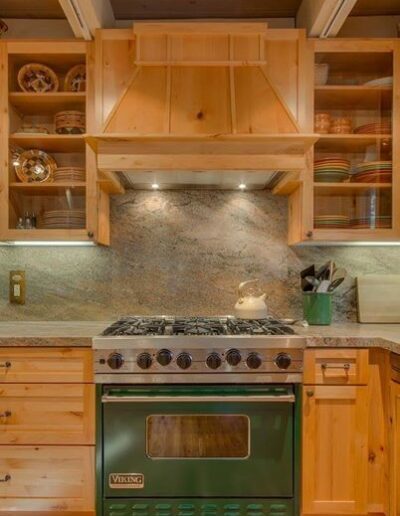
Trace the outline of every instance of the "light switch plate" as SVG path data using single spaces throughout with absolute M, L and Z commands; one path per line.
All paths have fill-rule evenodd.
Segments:
M 10 303 L 24 305 L 25 303 L 26 281 L 25 275 L 25 271 L 18 270 L 20 271 L 10 271 L 9 294 L 9 299 Z

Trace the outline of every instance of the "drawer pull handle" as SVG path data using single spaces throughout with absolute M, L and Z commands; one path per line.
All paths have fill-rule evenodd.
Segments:
M 345 363 L 341 365 L 330 364 L 326 363 L 322 363 L 320 367 L 324 370 L 329 369 L 343 369 L 346 371 L 350 370 L 350 365 L 349 363 Z
M 11 362 L 7 361 L 4 363 L 0 363 L 0 368 L 4 368 L 7 369 L 11 368 L 11 364 L 12 366 Z
M 12 414 L 11 411 L 7 410 L 5 412 L 1 413 L 0 414 L 0 419 L 5 419 L 11 417 Z
M 7 474 L 2 478 L 1 477 L 0 482 L 3 483 L 9 482 L 11 479 L 11 475 Z

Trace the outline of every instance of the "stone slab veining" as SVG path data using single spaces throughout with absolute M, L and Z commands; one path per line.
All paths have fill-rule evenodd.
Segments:
M 100 334 L 110 323 L 110 321 L 52 321 L 48 322 L 40 321 L 29 322 L 15 321 L 0 322 L 0 347 L 15 346 L 20 346 L 87 347 L 91 347 L 93 337 Z M 322 326 L 296 327 L 296 332 L 307 338 L 307 347 L 379 347 L 400 354 L 400 324 L 373 324 L 340 323 L 329 326 Z

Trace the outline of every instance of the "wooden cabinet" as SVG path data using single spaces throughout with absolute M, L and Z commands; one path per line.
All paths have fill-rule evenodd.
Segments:
M 303 399 L 303 466 L 302 471 L 303 493 L 303 514 L 333 515 L 344 514 L 367 514 L 368 417 L 367 386 L 304 386 Z
M 2 187 L 0 191 L 0 241 L 84 241 L 108 244 L 108 205 L 97 179 L 96 163 L 92 151 L 86 143 L 85 136 L 75 128 L 60 128 L 55 122 L 57 114 L 74 113 L 86 118 L 86 130 L 82 129 L 83 133 L 90 132 L 94 118 L 93 77 L 93 43 L 73 40 L 39 41 L 8 40 L 0 43 L 0 87 L 1 123 L 0 152 L 4 156 L 0 170 L 0 180 Z M 39 63 L 51 68 L 58 81 L 58 86 L 50 91 L 24 91 L 18 79 L 20 69 L 31 63 Z M 86 65 L 86 88 L 71 92 L 66 84 L 67 74 L 74 66 Z M 46 164 L 36 156 L 26 157 L 26 151 L 44 151 L 53 164 L 51 174 L 44 173 Z M 36 222 L 36 229 L 32 229 L 24 220 L 27 215 Z M 29 172 L 21 175 L 22 166 Z
M 367 514 L 368 492 L 368 389 L 367 385 L 368 373 L 368 350 L 342 349 L 310 349 L 305 351 L 305 362 L 303 396 L 302 497 L 302 515 L 328 515 L 349 514 L 356 515 Z
M 400 513 L 400 383 L 392 381 L 390 386 L 391 400 L 391 451 L 390 455 L 391 459 L 390 463 L 391 485 L 391 516 L 398 516 Z
M 51 385 L 51 393 L 47 384 L 2 384 L 0 388 L 0 444 L 74 444 L 87 445 L 94 444 L 94 416 L 95 400 L 94 385 L 84 384 L 57 384 Z
M 95 388 L 93 384 L 92 353 L 91 349 L 49 348 L 9 348 L 0 348 L 0 515 L 30 511 L 40 515 L 74 511 L 74 515 L 81 511 L 88 515 L 94 514 L 94 434 Z
M 304 376 L 304 383 L 309 384 L 332 385 L 366 385 L 368 381 L 368 350 L 354 349 L 339 349 L 335 350 L 327 349 L 310 350 L 305 353 Z
M 88 349 L 58 348 L 25 348 L 9 347 L 0 349 L 0 383 L 93 383 L 93 378 L 92 352 Z
M 306 104 L 315 107 L 309 110 L 309 128 L 313 123 L 315 132 L 320 135 L 310 154 L 303 185 L 291 196 L 290 207 L 291 227 L 289 231 L 290 243 L 346 242 L 395 241 L 400 240 L 400 179 L 397 173 L 400 162 L 399 127 L 400 113 L 399 90 L 400 45 L 397 39 L 368 40 L 348 39 L 309 40 L 308 55 L 304 56 L 309 63 L 307 70 L 310 81 L 305 94 Z
M 14 511 L 37 511 L 41 514 L 45 514 L 49 511 L 59 512 L 78 511 L 87 511 L 88 516 L 92 513 L 94 505 L 94 447 L 36 446 L 0 446 L 0 509 L 0 514 L 5 512 L 14 514 Z

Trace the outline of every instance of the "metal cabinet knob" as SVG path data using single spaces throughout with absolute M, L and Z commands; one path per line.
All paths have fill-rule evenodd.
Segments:
M 312 238 L 313 236 L 313 231 L 307 231 L 306 233 L 306 237 L 308 238 Z
M 0 363 L 0 368 L 3 368 L 7 369 L 11 368 L 11 364 L 12 366 L 11 362 L 7 361 L 3 363 Z
M 7 474 L 2 478 L 0 478 L 0 482 L 2 483 L 9 482 L 11 479 L 11 475 Z
M 312 390 L 308 390 L 307 389 L 306 394 L 308 397 L 313 397 L 314 395 L 314 391 Z

